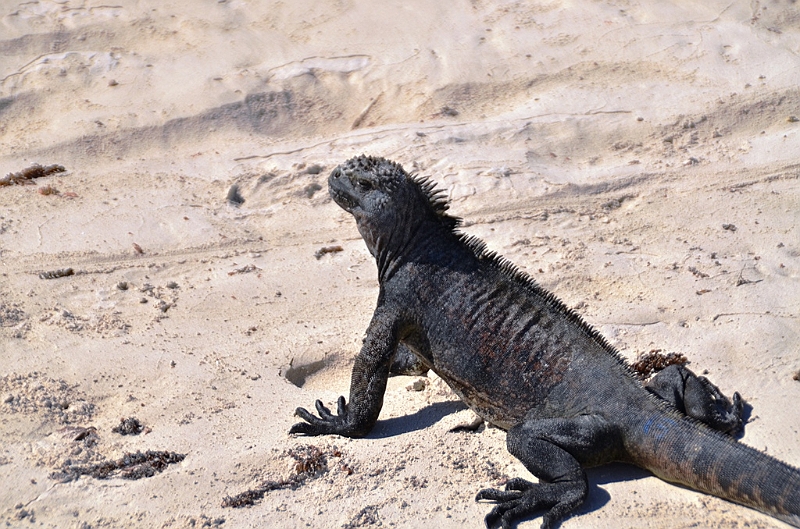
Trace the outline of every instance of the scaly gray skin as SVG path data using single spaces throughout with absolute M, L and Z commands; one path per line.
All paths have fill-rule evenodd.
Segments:
M 644 388 L 611 345 L 554 296 L 508 262 L 486 250 L 482 241 L 456 232 L 459 220 L 446 214 L 447 204 L 429 181 L 409 176 L 400 165 L 383 159 L 360 156 L 336 168 L 329 177 L 330 193 L 335 202 L 354 216 L 357 226 L 378 266 L 380 286 L 378 302 L 363 345 L 353 367 L 349 404 L 340 396 L 336 415 L 316 401 L 317 416 L 300 407 L 295 412 L 304 420 L 291 428 L 290 434 L 364 436 L 374 427 L 380 412 L 388 377 L 397 351 L 411 351 L 426 369 L 432 369 L 474 410 L 487 421 L 507 430 L 507 447 L 540 481 L 536 484 L 520 479 L 509 480 L 505 490 L 483 489 L 476 497 L 497 503 L 486 519 L 486 527 L 512 527 L 520 518 L 543 511 L 543 529 L 552 527 L 583 503 L 588 492 L 584 468 L 616 461 L 634 463 L 661 478 L 749 506 L 800 528 L 800 471 L 741 443 L 722 432 L 740 429 L 742 401 L 737 393 L 731 403 L 711 383 L 683 368 L 668 368 Z

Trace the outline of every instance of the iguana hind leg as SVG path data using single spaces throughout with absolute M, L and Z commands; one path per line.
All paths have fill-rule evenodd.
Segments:
M 575 418 L 531 419 L 510 429 L 507 436 L 508 450 L 523 463 L 530 472 L 539 478 L 540 482 L 535 484 L 519 478 L 510 480 L 506 485 L 506 490 L 486 489 L 480 491 L 475 499 L 493 501 L 497 504 L 485 519 L 487 528 L 491 529 L 499 523 L 505 529 L 510 529 L 520 519 L 538 511 L 545 511 L 541 528 L 548 529 L 567 516 L 584 502 L 589 487 L 583 468 L 613 461 L 622 449 L 622 443 L 615 427 L 599 416 L 584 415 Z
M 650 391 L 668 402 L 685 414 L 708 425 L 712 428 L 731 435 L 736 435 L 742 428 L 743 401 L 738 392 L 734 393 L 732 399 L 728 399 L 718 388 L 704 377 L 695 375 L 692 371 L 681 365 L 670 365 L 652 378 L 645 386 Z
M 390 376 L 397 375 L 417 376 L 424 375 L 428 372 L 428 368 L 424 364 L 406 345 L 401 342 L 397 345 L 397 350 L 390 368 Z

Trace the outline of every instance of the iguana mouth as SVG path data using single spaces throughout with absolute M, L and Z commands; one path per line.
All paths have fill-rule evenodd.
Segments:
M 351 198 L 345 193 L 340 190 L 334 188 L 330 185 L 329 191 L 330 195 L 337 204 L 348 212 L 351 211 L 358 205 L 356 201 Z

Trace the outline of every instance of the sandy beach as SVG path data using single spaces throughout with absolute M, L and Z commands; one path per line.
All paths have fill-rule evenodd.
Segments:
M 507 452 L 503 430 L 450 431 L 475 417 L 437 376 L 391 378 L 379 424 L 366 439 L 289 437 L 295 408 L 348 395 L 350 371 L 379 293 L 375 265 L 352 221 L 327 195 L 327 178 L 334 166 L 360 153 L 391 158 L 444 188 L 464 228 L 554 292 L 631 360 L 653 349 L 683 354 L 727 395 L 738 390 L 749 405 L 743 442 L 800 467 L 800 45 L 800 7 L 789 1 L 701 1 L 497 2 L 217 1 L 8 0 L 0 4 L 0 179 L 0 230 L 0 526 L 53 528 L 480 527 L 491 505 L 473 501 L 478 490 L 531 474 Z M 746 508 L 666 483 L 634 467 L 614 465 L 589 470 L 590 500 L 561 528 L 787 528 L 785 524 Z M 519 527 L 540 527 L 533 517 Z

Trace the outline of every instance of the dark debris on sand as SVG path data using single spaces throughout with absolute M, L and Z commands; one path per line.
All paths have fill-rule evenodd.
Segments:
M 632 370 L 644 381 L 654 374 L 662 370 L 671 365 L 684 365 L 688 363 L 686 356 L 680 353 L 664 353 L 662 349 L 654 349 L 646 353 L 640 354 L 635 362 L 631 364 Z
M 286 488 L 295 489 L 302 485 L 308 479 L 318 477 L 328 471 L 327 456 L 342 457 L 342 453 L 334 446 L 328 455 L 314 445 L 301 445 L 295 448 L 287 450 L 284 455 L 295 459 L 294 470 L 288 478 L 276 481 L 272 480 L 267 480 L 257 487 L 233 496 L 226 496 L 222 502 L 222 507 L 230 507 L 237 508 L 254 505 L 256 501 L 261 500 L 267 492 Z
M 0 178 L 0 186 L 6 186 L 29 183 L 31 180 L 57 173 L 65 172 L 66 170 L 62 165 L 56 165 L 42 166 L 38 164 L 33 165 L 16 173 L 10 173 L 4 177 Z
M 138 419 L 134 417 L 128 418 L 122 418 L 120 424 L 112 428 L 112 432 L 117 433 L 121 435 L 138 435 L 144 430 L 144 426 L 142 424 Z
M 74 481 L 84 474 L 99 479 L 108 479 L 116 477 L 133 480 L 149 477 L 161 472 L 169 465 L 183 461 L 186 455 L 167 451 L 153 451 L 149 450 L 145 452 L 128 453 L 118 460 L 112 461 L 105 461 L 95 464 L 79 465 L 65 464 L 61 470 L 51 473 L 50 478 L 63 482 Z

